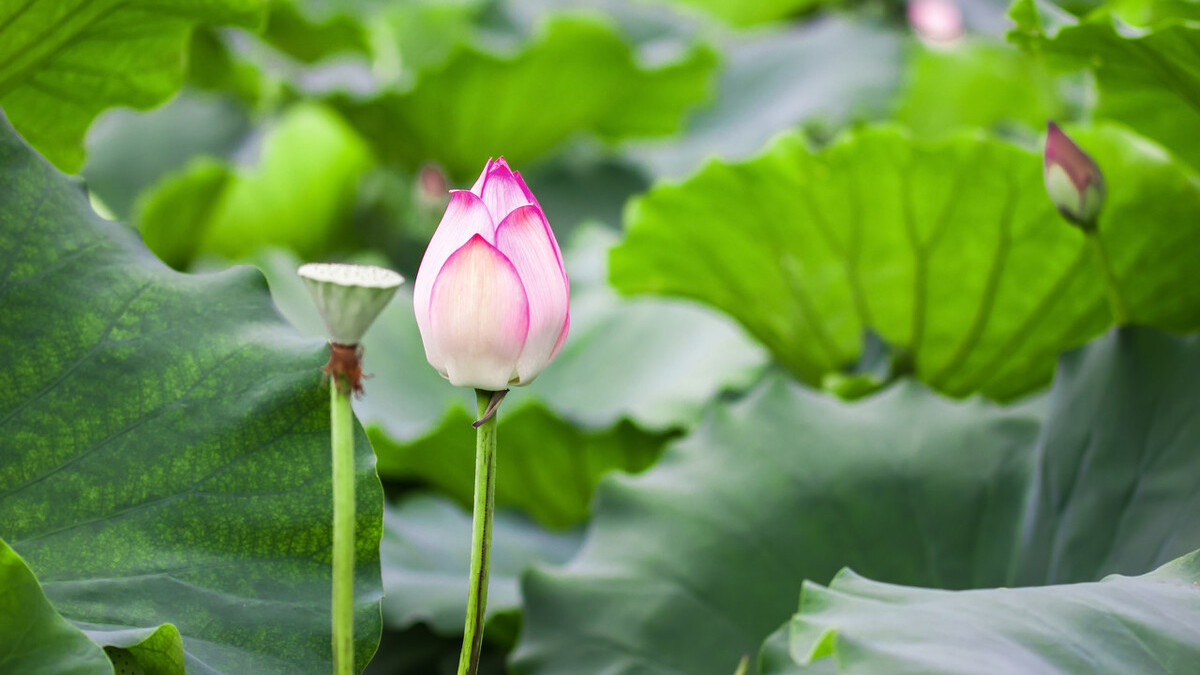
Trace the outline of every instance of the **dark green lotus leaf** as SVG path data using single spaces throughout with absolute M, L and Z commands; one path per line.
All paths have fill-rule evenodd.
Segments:
M 330 667 L 330 551 L 331 517 L 328 390 L 320 385 L 325 345 L 296 336 L 272 306 L 261 276 L 249 267 L 206 276 L 180 275 L 161 264 L 129 231 L 92 213 L 82 190 L 52 168 L 5 125 L 0 138 L 0 304 L 0 535 L 28 562 L 57 612 L 93 636 L 142 659 L 135 646 L 162 624 L 173 624 L 181 636 L 189 673 L 327 673 Z M 359 431 L 356 650 L 361 666 L 374 651 L 379 635 L 381 492 L 366 436 Z
M 1138 575 L 1200 547 L 1200 478 L 1195 468 L 1200 459 L 1200 415 L 1194 414 L 1200 404 L 1200 337 L 1172 338 L 1142 328 L 1117 329 L 1085 348 L 1061 358 L 1050 414 L 1035 451 L 1037 464 L 1020 552 L 1018 572 L 1010 584 L 1033 585 L 1094 581 L 1107 574 Z
M 802 592 L 799 611 L 790 623 L 790 652 L 796 663 L 805 664 L 836 662 L 836 672 L 848 675 L 882 673 L 934 675 L 966 675 L 983 672 L 1062 673 L 1087 672 L 1110 673 L 1190 673 L 1200 658 L 1200 551 L 1174 561 L 1150 573 L 1134 577 L 1114 575 L 1097 582 L 1034 587 L 957 591 L 918 588 L 875 582 L 844 569 L 827 587 L 808 583 Z M 763 670 L 764 675 L 798 672 L 792 667 Z
M 917 378 L 955 397 L 977 392 L 1002 400 L 1028 393 L 1049 381 L 1057 354 L 1100 334 L 1110 323 L 1102 277 L 1082 234 L 1065 223 L 1044 193 L 1040 153 L 978 134 L 961 133 L 943 141 L 916 141 L 897 128 L 881 125 L 850 133 L 820 152 L 810 151 L 798 135 L 781 136 L 758 158 L 739 164 L 711 163 L 683 183 L 661 183 L 627 208 L 627 238 L 611 255 L 611 280 L 622 291 L 662 293 L 692 298 L 724 310 L 737 319 L 797 376 L 812 383 L 857 361 L 864 329 L 870 329 L 911 359 Z M 1193 262 L 1200 257 L 1200 177 L 1152 144 L 1120 128 L 1102 127 L 1074 133 L 1105 171 L 1110 196 L 1098 227 L 1135 322 L 1179 331 L 1200 327 L 1200 289 Z
M 332 101 L 376 149 L 382 158 L 414 169 L 424 162 L 437 161 L 458 181 L 472 181 L 491 156 L 504 155 L 512 165 L 522 169 L 575 134 L 590 132 L 608 140 L 668 134 L 677 128 L 684 113 L 707 96 L 717 56 L 707 47 L 695 47 L 673 62 L 651 66 L 641 65 L 635 52 L 609 24 L 594 17 L 560 17 L 546 24 L 536 37 L 514 54 L 500 55 L 463 45 L 442 64 L 423 71 L 410 91 L 384 93 L 368 99 L 338 96 Z
M 1063 357 L 1056 384 L 1047 397 L 1004 409 L 976 398 L 957 404 L 907 380 L 862 401 L 847 404 L 780 379 L 768 381 L 743 401 L 717 409 L 695 432 L 669 447 L 656 466 L 637 477 L 610 477 L 599 486 L 592 524 L 580 553 L 561 570 L 532 572 L 524 578 L 525 626 L 513 667 L 523 674 L 563 672 L 731 673 L 742 655 L 758 653 L 762 642 L 792 613 L 803 579 L 824 583 L 845 566 L 888 583 L 957 590 L 1046 582 L 1093 582 L 1111 572 L 1143 573 L 1200 545 L 1200 530 L 1194 522 L 1200 466 L 1200 424 L 1193 413 L 1200 401 L 1200 338 L 1172 336 L 1149 328 L 1123 328 Z M 1100 672 L 1142 672 L 1153 669 L 1152 655 L 1135 654 L 1147 667 Z M 953 639 L 932 628 L 925 640 Z M 873 672 L 908 672 L 885 667 Z
M 426 494 L 406 496 L 396 507 L 385 508 L 381 558 L 385 596 L 383 603 L 384 619 L 389 628 L 404 628 L 422 620 L 442 635 L 461 635 L 466 614 L 472 523 L 471 512 L 444 498 Z M 518 578 L 525 569 L 537 563 L 558 564 L 565 562 L 577 551 L 581 537 L 579 532 L 553 533 L 545 531 L 526 518 L 510 511 L 500 510 L 495 513 L 491 553 L 487 613 L 489 620 L 497 614 L 520 611 Z
M 1132 12 L 1132 18 L 1147 22 L 1133 27 L 1112 12 L 1121 10 L 1119 6 L 1101 8 L 1081 20 L 1042 0 L 1019 0 L 1012 5 L 1008 15 L 1016 23 L 1008 38 L 1048 60 L 1054 66 L 1066 69 L 1090 69 L 1095 73 L 1099 97 L 1096 115 L 1121 121 L 1163 145 L 1195 167 L 1200 167 L 1200 141 L 1196 132 L 1200 125 L 1200 48 L 1200 15 L 1192 2 L 1155 2 L 1153 11 Z
M 977 400 L 965 403 L 949 402 L 910 382 L 861 402 L 847 404 L 776 376 L 734 405 L 718 407 L 690 436 L 670 446 L 654 467 L 637 477 L 612 476 L 601 483 L 593 509 L 593 520 L 580 553 L 562 571 L 532 572 L 524 578 L 525 623 L 513 666 L 518 673 L 603 672 L 731 674 L 742 656 L 756 654 L 764 638 L 792 614 L 804 578 L 826 580 L 847 563 L 885 578 L 917 584 L 963 588 L 1003 581 L 1030 469 L 1026 449 L 1037 437 L 1038 417 L 1025 410 L 1004 410 Z
M 84 161 L 83 138 L 92 119 L 107 107 L 126 106 L 144 109 L 163 103 L 181 84 L 184 76 L 187 41 L 192 29 L 199 24 L 233 24 L 256 27 L 264 17 L 266 3 L 262 0 L 210 0 L 170 3 L 148 0 L 99 0 L 87 2 L 62 2 L 58 0 L 29 0 L 0 5 L 0 105 L 15 128 L 35 147 L 65 172 L 76 172 Z

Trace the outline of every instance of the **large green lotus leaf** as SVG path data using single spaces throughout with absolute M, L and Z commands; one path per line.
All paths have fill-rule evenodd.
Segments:
M 837 672 L 849 675 L 877 673 L 936 675 L 965 675 L 982 672 L 1043 673 L 1101 672 L 1106 673 L 1189 673 L 1200 660 L 1200 551 L 1174 561 L 1150 573 L 1134 577 L 1114 575 L 1097 582 L 1025 588 L 950 591 L 907 587 L 872 581 L 845 569 L 826 587 L 808 582 L 802 592 L 799 611 L 790 623 L 790 648 L 793 659 L 800 664 L 820 663 L 823 658 L 837 662 Z M 762 671 L 779 675 L 794 671 L 786 669 Z
M 248 267 L 208 276 L 181 275 L 165 267 L 123 227 L 92 214 L 82 190 L 35 154 L 7 125 L 0 133 L 0 193 L 7 195 L 0 213 L 0 342 L 0 535 L 30 564 L 55 609 L 100 642 L 124 648 L 141 662 L 136 646 L 146 639 L 158 645 L 153 629 L 170 622 L 181 635 L 188 671 L 208 673 L 325 673 L 330 669 L 330 555 L 331 515 L 328 390 L 320 385 L 325 346 L 296 336 L 273 308 L 260 275 Z M 358 432 L 358 498 L 356 654 L 363 665 L 376 648 L 379 632 L 381 490 L 365 435 Z
M 1071 69 L 1091 69 L 1095 74 L 1099 92 L 1096 114 L 1121 121 L 1160 143 L 1196 167 L 1200 167 L 1200 59 L 1200 25 L 1196 21 L 1200 16 L 1193 3 L 1166 3 L 1156 12 L 1145 16 L 1151 23 L 1132 27 L 1106 10 L 1097 10 L 1081 21 L 1043 0 L 1020 0 L 1011 7 L 1009 15 L 1017 25 L 1009 35 L 1011 40 L 1045 57 L 1054 66 Z
M 690 116 L 679 138 L 638 142 L 628 153 L 658 176 L 684 177 L 690 174 L 711 155 L 734 161 L 753 156 L 774 134 L 802 123 L 838 125 L 846 118 L 880 110 L 901 79 L 902 43 L 899 33 L 867 22 L 834 17 L 801 24 L 727 35 L 720 41 L 724 59 L 714 102 Z
M 137 209 L 138 226 L 148 247 L 174 268 L 183 269 L 199 255 L 217 255 L 236 260 L 267 246 L 287 246 L 306 258 L 319 257 L 331 249 L 343 248 L 358 181 L 372 164 L 371 154 L 364 141 L 333 112 L 319 104 L 303 103 L 289 109 L 263 142 L 260 162 L 255 168 L 237 169 L 213 159 L 199 159 L 182 171 L 168 176 L 145 194 Z
M 384 620 L 390 628 L 404 628 L 422 620 L 442 635 L 461 635 L 466 614 L 472 523 L 471 512 L 444 498 L 426 494 L 406 496 L 396 507 L 385 508 L 381 558 L 385 596 L 383 603 Z M 579 548 L 579 532 L 549 533 L 515 512 L 500 510 L 494 515 L 487 608 L 487 617 L 520 610 L 518 578 L 525 569 L 536 563 L 559 564 L 566 562 Z
M 60 616 L 46 598 L 36 578 L 23 561 L 7 544 L 0 540 L 0 643 L 5 647 L 0 658 L 0 671 L 33 675 L 112 675 L 112 665 L 102 649 L 77 628 Z
M 472 180 L 491 156 L 503 155 L 514 165 L 523 167 L 575 134 L 591 132 L 609 140 L 668 134 L 676 129 L 685 111 L 707 97 L 717 56 L 707 47 L 694 47 L 673 62 L 649 66 L 639 63 L 635 52 L 609 24 L 596 18 L 560 17 L 545 24 L 536 36 L 514 53 L 498 55 L 472 46 L 460 46 L 443 64 L 423 71 L 410 91 L 385 93 L 364 100 L 341 95 L 332 100 L 353 125 L 368 138 L 384 159 L 415 169 L 425 161 L 437 161 L 457 180 Z
M 126 106 L 145 109 L 164 102 L 183 80 L 187 39 L 196 24 L 237 24 L 253 28 L 262 20 L 266 4 L 261 0 L 206 0 L 172 3 L 150 0 L 30 0 L 0 5 L 0 105 L 16 129 L 37 149 L 64 171 L 75 172 L 84 160 L 83 139 L 91 120 L 107 107 Z
M 531 573 L 524 578 L 525 624 L 513 667 L 519 673 L 596 672 L 730 674 L 744 654 L 756 654 L 764 638 L 793 612 L 803 579 L 827 579 L 846 564 L 907 583 L 964 588 L 1003 581 L 1028 467 L 1024 448 L 1036 438 L 1038 418 L 1028 412 L 1003 410 L 979 401 L 953 404 L 910 382 L 853 406 L 775 377 L 738 404 L 717 409 L 691 436 L 670 446 L 653 468 L 637 477 L 609 477 L 598 489 L 591 525 L 580 553 L 561 571 Z
M 1015 584 L 1035 585 L 1097 580 L 1105 574 L 1140 574 L 1200 547 L 1200 475 L 1195 471 L 1200 445 L 1200 416 L 1195 414 L 1200 396 L 1200 337 L 1172 339 L 1145 329 L 1121 329 L 1061 360 L 1053 400 L 1054 408 L 1036 449 L 1038 471 L 1033 485 Z
M 886 582 L 955 590 L 1013 585 L 1051 568 L 1060 583 L 1089 582 L 1116 571 L 1144 572 L 1200 545 L 1200 529 L 1185 516 L 1196 510 L 1200 426 L 1192 412 L 1200 399 L 1200 339 L 1175 337 L 1147 328 L 1125 328 L 1065 356 L 1059 378 L 1048 397 L 1005 409 L 976 398 L 961 403 L 948 400 L 909 380 L 856 403 L 840 402 L 779 378 L 767 382 L 744 400 L 716 410 L 693 434 L 670 446 L 655 467 L 637 477 L 609 477 L 599 488 L 591 527 L 579 554 L 561 570 L 529 573 L 524 579 L 525 626 L 513 667 L 520 673 L 609 672 L 728 674 L 791 614 L 804 579 L 825 583 L 844 565 Z
M 950 135 L 963 127 L 1004 128 L 1011 127 L 1041 129 L 1048 119 L 1062 119 L 1066 108 L 1053 80 L 1036 58 L 1010 46 L 981 40 L 971 40 L 950 48 L 934 48 L 915 45 L 911 54 L 905 83 L 896 103 L 895 118 L 921 137 L 937 138 Z
M 711 163 L 684 183 L 662 183 L 627 208 L 627 239 L 612 254 L 611 277 L 622 291 L 664 293 L 697 299 L 728 312 L 765 344 L 792 373 L 811 383 L 856 361 L 863 331 L 869 328 L 911 359 L 918 378 L 956 397 L 978 391 L 1002 400 L 1028 392 L 1048 382 L 1058 353 L 1100 334 L 1110 323 L 1102 277 L 1081 232 L 1063 221 L 1044 192 L 1040 154 L 993 138 L 964 132 L 942 141 L 915 141 L 898 129 L 882 125 L 850 133 L 820 152 L 810 151 L 796 134 L 779 137 L 761 156 L 741 164 Z M 1192 262 L 1200 256 L 1200 177 L 1145 140 L 1115 126 L 1077 131 L 1076 137 L 1104 169 L 1110 192 L 1099 228 L 1135 322 L 1183 331 L 1200 325 L 1200 291 Z

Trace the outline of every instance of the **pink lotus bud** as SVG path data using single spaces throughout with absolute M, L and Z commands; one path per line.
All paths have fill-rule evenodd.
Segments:
M 448 180 L 445 173 L 438 164 L 428 163 L 421 166 L 418 171 L 415 186 L 416 203 L 423 208 L 440 210 L 445 208 L 447 200 L 446 195 L 449 188 Z
M 956 42 L 963 34 L 962 12 L 953 0 L 912 0 L 907 7 L 907 14 L 910 25 L 918 37 L 927 44 L 935 45 Z
M 1106 193 L 1103 175 L 1094 160 L 1077 145 L 1053 122 L 1049 122 L 1044 152 L 1044 178 L 1047 192 L 1062 215 L 1074 224 L 1087 231 L 1093 230 L 1104 202 Z
M 471 190 L 452 190 L 450 202 L 425 252 L 414 285 L 414 311 L 429 363 L 454 385 L 494 391 L 529 383 L 558 355 L 565 341 L 569 324 L 569 282 L 557 242 L 540 206 L 518 172 L 511 171 L 503 158 L 489 161 Z

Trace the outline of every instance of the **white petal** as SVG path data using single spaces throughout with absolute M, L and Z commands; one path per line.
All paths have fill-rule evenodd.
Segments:
M 496 247 L 512 263 L 525 289 L 529 310 L 528 336 L 517 364 L 518 384 L 528 384 L 543 370 L 553 357 L 555 348 L 563 335 L 568 313 L 568 286 L 564 271 L 559 262 L 553 240 L 553 235 L 540 209 L 532 204 L 517 209 L 501 222 L 496 231 Z
M 503 254 L 479 235 L 475 235 L 463 246 L 449 257 L 434 282 L 430 305 L 430 331 L 426 342 L 428 355 L 430 342 L 435 345 L 433 352 L 439 361 L 429 360 L 432 365 L 447 376 L 453 385 L 494 391 L 506 388 L 514 378 L 517 363 L 526 341 L 530 315 L 525 290 L 514 266 Z
M 454 190 L 449 204 L 425 252 L 414 283 L 414 313 L 426 352 L 427 358 L 432 364 L 439 359 L 431 351 L 432 342 L 429 338 L 429 315 L 430 299 L 435 279 L 449 257 L 475 235 L 479 235 L 489 242 L 494 241 L 494 224 L 481 200 L 470 191 Z

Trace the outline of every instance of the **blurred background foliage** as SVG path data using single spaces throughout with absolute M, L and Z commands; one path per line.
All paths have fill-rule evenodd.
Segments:
M 348 260 L 386 264 L 411 279 L 453 187 L 467 187 L 489 157 L 504 154 L 537 194 L 562 244 L 572 280 L 572 330 L 562 355 L 533 386 L 511 394 L 501 413 L 496 567 L 484 671 L 502 673 L 525 620 L 517 579 L 534 564 L 560 565 L 584 547 L 570 571 L 529 577 L 538 616 L 514 662 L 517 672 L 593 672 L 610 654 L 662 649 L 627 672 L 733 672 L 730 650 L 751 651 L 792 612 L 802 578 L 825 583 L 850 557 L 820 558 L 772 598 L 746 598 L 754 629 L 732 641 L 672 627 L 674 638 L 634 633 L 623 646 L 587 642 L 587 612 L 626 627 L 689 614 L 652 601 L 661 588 L 638 589 L 631 615 L 595 609 L 623 593 L 621 566 L 670 565 L 680 551 L 655 558 L 654 536 L 683 526 L 695 556 L 714 556 L 705 572 L 735 598 L 740 580 L 762 572 L 722 560 L 722 547 L 750 545 L 729 536 L 703 496 L 720 492 L 720 461 L 740 462 L 730 448 L 773 457 L 785 466 L 836 438 L 846 463 L 872 456 L 911 419 L 978 418 L 1001 430 L 971 446 L 952 434 L 945 453 L 915 458 L 904 479 L 957 471 L 953 452 L 978 451 L 991 458 L 973 479 L 1015 510 L 1046 405 L 1031 397 L 1051 382 L 1059 353 L 1100 337 L 1111 325 L 1100 281 L 1078 233 L 1063 223 L 1041 190 L 1040 135 L 1048 118 L 1073 128 L 1107 174 L 1111 196 L 1101 224 L 1137 323 L 1184 333 L 1200 327 L 1200 230 L 1194 227 L 1200 208 L 1200 13 L 1195 2 L 947 0 L 922 4 L 874 0 L 215 0 L 184 14 L 121 5 L 96 24 L 130 32 L 141 57 L 121 58 L 86 36 L 60 46 L 76 65 L 36 70 L 22 65 L 33 45 L 0 45 L 0 104 L 18 132 L 64 172 L 80 174 L 96 211 L 138 230 L 149 248 L 175 270 L 204 271 L 245 263 L 263 270 L 281 313 L 304 335 L 321 336 L 321 326 L 293 269 L 304 260 Z M 403 288 L 366 341 L 367 395 L 355 408 L 372 441 L 389 501 L 383 538 L 384 637 L 368 673 L 453 673 L 461 621 L 471 480 L 470 401 L 428 367 Z M 866 558 L 861 571 L 889 581 L 961 588 L 1012 581 L 999 572 L 957 562 L 916 571 Z M 789 502 L 765 461 L 737 486 L 760 488 L 779 509 L 838 501 L 810 484 Z M 1200 545 L 1186 536 L 1138 567 L 1107 567 L 1038 581 L 1094 581 L 1109 571 L 1141 572 Z M 828 397 L 812 404 L 795 382 L 853 400 L 910 375 L 921 382 L 873 399 L 878 415 Z M 602 476 L 654 467 L 668 446 L 668 460 L 639 485 L 611 480 L 606 498 L 592 500 Z M 799 541 L 777 509 L 760 536 Z M 827 433 L 790 422 L 817 410 L 833 421 Z M 884 525 L 903 511 L 884 494 L 876 504 Z M 838 533 L 817 534 L 800 529 L 833 552 L 846 544 Z M 597 538 L 612 551 L 631 541 L 626 559 L 606 562 Z M 890 538 L 879 524 L 880 539 L 910 550 L 919 536 Z M 553 633 L 565 617 L 580 619 L 582 633 Z M 651 528 L 638 534 L 629 510 L 643 509 Z M 850 471 L 830 459 L 830 486 Z M 934 491 L 937 508 L 958 503 Z M 663 573 L 687 588 L 687 574 Z M 561 654 L 583 644 L 575 661 Z

